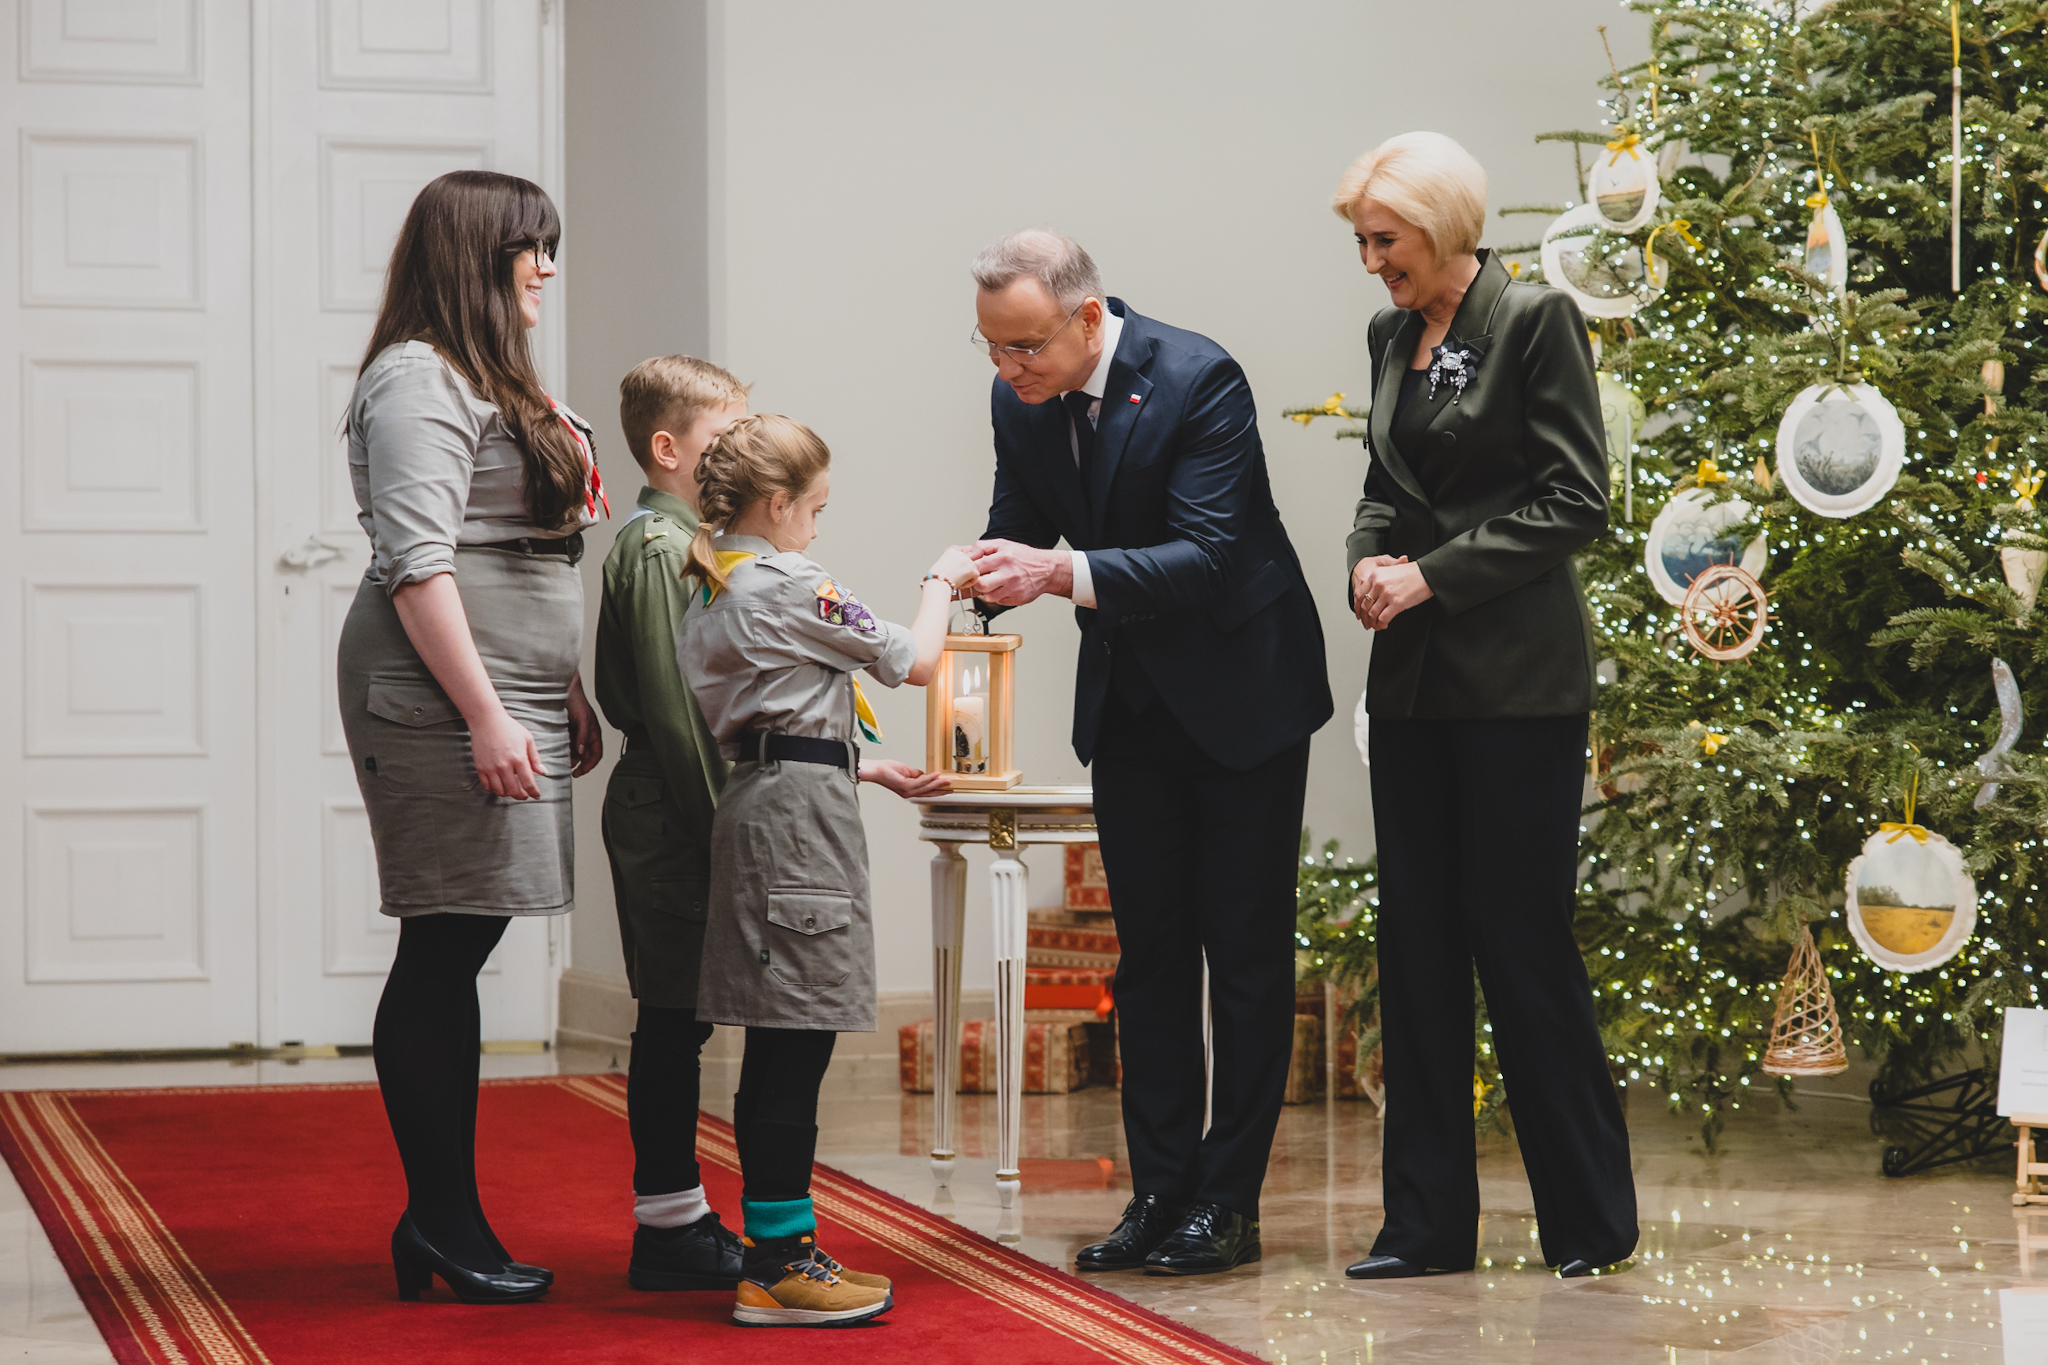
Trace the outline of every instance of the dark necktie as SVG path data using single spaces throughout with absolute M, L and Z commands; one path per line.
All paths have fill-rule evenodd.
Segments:
M 1089 488 L 1093 467 L 1096 429 L 1089 417 L 1089 407 L 1096 400 L 1084 391 L 1078 390 L 1065 394 L 1062 400 L 1070 417 L 1077 444 L 1078 456 L 1078 469 L 1084 491 Z

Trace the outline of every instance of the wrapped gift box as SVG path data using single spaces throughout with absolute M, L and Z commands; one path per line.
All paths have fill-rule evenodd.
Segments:
M 1302 1104 L 1321 1098 L 1324 1092 L 1325 1058 L 1323 1043 L 1324 1021 L 1320 1016 L 1298 1013 L 1293 1016 L 1293 1040 L 1283 1100 L 1284 1104 Z
M 1065 846 L 1064 908 L 1073 911 L 1106 911 L 1110 909 L 1109 891 L 1099 846 L 1095 844 L 1069 844 Z
M 1085 1010 L 1105 1019 L 1112 1008 L 1111 988 L 1115 970 L 1098 968 L 1043 967 L 1029 965 L 1025 971 L 1024 1005 L 1027 1010 Z
M 1089 1025 L 1078 1021 L 1069 1023 L 1027 1023 L 1024 1027 L 1024 1093 L 1065 1094 L 1090 1084 L 1092 1059 Z M 997 1089 L 996 1024 L 992 1019 L 965 1020 L 962 1027 L 960 1093 L 994 1093 Z M 899 1032 L 899 1065 L 902 1090 L 911 1093 L 931 1093 L 934 1088 L 935 1023 L 930 1019 L 903 1026 Z

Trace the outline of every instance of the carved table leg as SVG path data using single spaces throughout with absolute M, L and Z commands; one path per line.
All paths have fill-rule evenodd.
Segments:
M 931 1168 L 938 1187 L 948 1187 L 955 1160 L 954 1139 L 960 1071 L 960 1042 L 961 948 L 964 929 L 966 862 L 955 843 L 939 843 L 930 864 L 935 1015 L 933 1072 L 934 1108 Z
M 1009 1209 L 1021 1187 L 1019 1168 L 1023 1079 L 1024 1025 L 1023 993 L 1027 954 L 1028 886 L 1025 866 L 1016 859 L 1013 839 L 998 851 L 991 882 L 994 938 L 998 1067 L 998 1193 L 1002 1207 Z

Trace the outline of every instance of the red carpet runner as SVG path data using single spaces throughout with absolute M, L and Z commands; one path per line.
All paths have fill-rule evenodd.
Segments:
M 374 1085 L 0 1093 L 0 1149 L 39 1216 L 76 1288 L 123 1365 L 239 1365 L 246 1362 L 601 1362 L 707 1360 L 815 1365 L 931 1365 L 998 1360 L 1004 1365 L 1219 1365 L 1257 1360 L 821 1165 L 814 1186 L 824 1245 L 849 1265 L 892 1277 L 899 1305 L 875 1325 L 834 1331 L 740 1329 L 729 1322 L 730 1293 L 637 1293 L 626 1286 L 631 1162 L 621 1077 L 596 1076 L 485 1084 L 478 1127 L 483 1199 L 503 1240 L 519 1255 L 556 1270 L 557 1288 L 539 1304 L 489 1308 L 456 1304 L 437 1281 L 429 1301 L 398 1302 L 386 1248 L 404 1186 Z M 699 1150 L 713 1207 L 737 1216 L 740 1180 L 729 1125 L 704 1118 Z

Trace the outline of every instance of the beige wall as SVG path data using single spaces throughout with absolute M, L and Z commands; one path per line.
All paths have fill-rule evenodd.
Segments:
M 1279 419 L 1281 407 L 1365 387 L 1365 323 L 1386 295 L 1363 270 L 1326 197 L 1348 160 L 1386 136 L 1422 126 L 1458 137 L 1491 171 L 1494 205 L 1572 197 L 1570 149 L 1530 142 L 1535 131 L 1593 124 L 1600 23 L 1613 23 L 1618 56 L 1643 50 L 1639 22 L 1608 0 L 1228 4 L 1174 0 L 998 6 L 895 1 L 630 7 L 570 0 L 568 281 L 573 398 L 609 432 L 606 473 L 623 490 L 632 473 L 617 440 L 606 388 L 641 353 L 698 345 L 755 384 L 755 405 L 811 422 L 835 449 L 835 489 L 814 555 L 883 615 L 908 619 L 918 577 L 940 547 L 981 530 L 992 464 L 987 427 L 990 365 L 964 341 L 974 317 L 966 264 L 978 247 L 1017 225 L 1052 225 L 1086 244 L 1111 290 L 1141 312 L 1213 336 L 1243 363 L 1258 398 L 1275 495 L 1319 597 L 1339 714 L 1315 739 L 1306 821 L 1356 854 L 1370 848 L 1370 814 L 1350 717 L 1365 678 L 1366 639 L 1344 613 L 1342 545 L 1363 466 L 1359 447 Z M 865 788 L 883 991 L 929 989 L 926 856 L 912 813 L 888 793 Z M 1068 745 L 1075 629 L 1065 604 L 1048 600 L 1005 618 L 1024 635 L 1018 745 L 1029 782 L 1086 780 Z M 646 183 L 688 201 L 695 167 L 681 106 L 701 68 L 709 125 L 705 319 L 686 316 L 696 279 L 688 228 L 649 238 L 621 230 Z M 586 971 L 617 969 L 601 850 L 586 839 L 573 960 Z M 669 113 L 632 127 L 621 117 L 632 77 L 585 46 L 599 42 L 672 74 Z M 891 757 L 920 758 L 922 692 L 874 690 Z M 969 986 L 989 981 L 984 852 L 970 880 Z M 1489 241 L 1528 241 L 1540 219 L 1493 220 Z M 598 789 L 586 782 L 578 818 L 593 827 Z M 703 57 L 684 49 L 703 14 Z M 1057 868 L 1034 868 L 1041 899 Z

